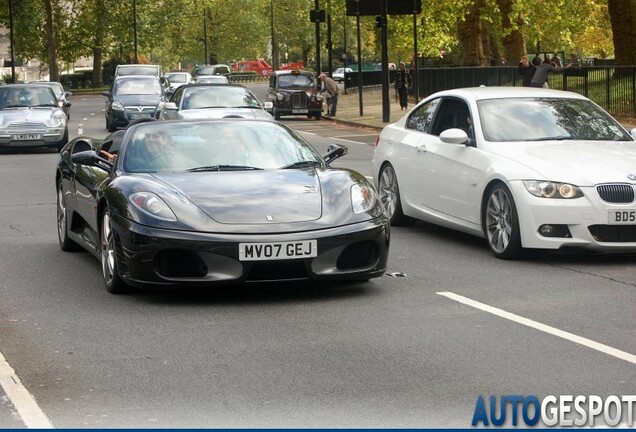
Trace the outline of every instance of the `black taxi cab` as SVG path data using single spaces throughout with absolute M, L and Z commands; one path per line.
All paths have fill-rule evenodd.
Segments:
M 309 118 L 314 117 L 318 120 L 322 118 L 323 101 L 323 97 L 320 91 L 320 83 L 313 72 L 293 69 L 295 70 L 285 70 L 275 71 L 270 77 L 266 100 L 272 103 L 272 108 L 267 103 L 266 108 L 277 120 L 284 115 L 305 115 Z

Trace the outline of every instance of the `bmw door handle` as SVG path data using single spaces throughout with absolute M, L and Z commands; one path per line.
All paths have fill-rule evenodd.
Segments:
M 427 150 L 426 146 L 423 144 L 419 144 L 421 145 L 417 145 L 416 148 L 417 152 L 420 152 L 425 153 Z

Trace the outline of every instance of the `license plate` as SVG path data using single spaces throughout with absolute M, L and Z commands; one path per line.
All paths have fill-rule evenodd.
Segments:
M 308 110 L 306 109 L 294 109 L 293 108 L 292 113 L 297 114 L 304 114 L 308 113 Z
M 41 140 L 42 138 L 42 134 L 38 133 L 27 133 L 23 134 L 17 134 L 13 135 L 13 140 Z
M 620 224 L 636 225 L 636 210 L 616 210 L 610 209 L 608 212 L 608 224 L 613 225 L 622 225 Z
M 149 113 L 135 113 L 131 114 L 131 116 L 132 119 L 146 118 L 151 117 L 151 114 Z
M 302 241 L 283 242 L 263 243 L 239 243 L 239 261 L 245 261 L 278 260 L 291 259 L 313 258 L 317 256 L 317 240 L 306 240 Z

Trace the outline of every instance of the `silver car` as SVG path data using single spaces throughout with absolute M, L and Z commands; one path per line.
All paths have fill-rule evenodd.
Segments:
M 172 96 L 168 102 L 164 104 L 158 117 L 163 120 L 174 119 L 209 119 L 229 117 L 238 117 L 252 119 L 266 119 L 271 120 L 272 116 L 264 108 L 253 93 L 244 86 L 232 84 L 188 84 L 179 87 Z
M 0 87 L 0 147 L 24 148 L 29 147 L 56 147 L 59 151 L 68 141 L 68 117 L 60 106 L 61 102 L 57 99 L 52 89 L 46 85 L 32 84 L 14 84 Z

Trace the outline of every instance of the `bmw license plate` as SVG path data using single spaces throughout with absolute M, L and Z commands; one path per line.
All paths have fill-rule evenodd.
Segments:
M 619 210 L 610 209 L 608 212 L 608 225 L 636 225 L 636 210 Z
M 306 240 L 302 241 L 283 242 L 261 243 L 239 243 L 239 261 L 245 261 L 279 260 L 292 259 L 312 258 L 317 256 L 317 240 Z
M 40 133 L 26 133 L 22 134 L 14 134 L 13 136 L 13 140 L 41 140 L 42 138 L 42 134 Z
M 292 112 L 294 114 L 304 114 L 308 113 L 308 109 L 293 109 Z

